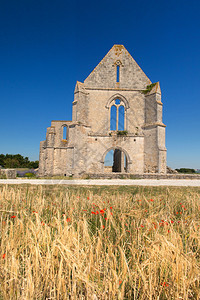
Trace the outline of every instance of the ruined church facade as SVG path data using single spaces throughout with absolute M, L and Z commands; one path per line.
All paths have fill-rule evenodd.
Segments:
M 83 83 L 77 82 L 75 87 L 73 104 L 72 121 L 52 121 L 51 126 L 47 128 L 46 139 L 40 143 L 39 176 L 69 175 L 96 174 L 110 172 L 116 172 L 136 174 L 151 173 L 166 173 L 166 165 L 165 126 L 162 121 L 162 111 L 161 92 L 159 82 L 153 84 L 138 65 L 123 45 L 114 45 Z M 108 156 L 109 152 L 111 163 L 111 167 L 107 166 L 105 162 Z

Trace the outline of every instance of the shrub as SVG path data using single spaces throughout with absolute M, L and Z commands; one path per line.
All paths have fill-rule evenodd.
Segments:
M 175 170 L 179 173 L 191 174 L 195 174 L 196 173 L 195 169 L 185 168 L 179 168 L 181 169 L 177 169 Z
M 128 131 L 124 130 L 122 131 L 117 131 L 117 135 L 120 136 L 126 136 L 128 133 Z
M 4 174 L 0 174 L 0 179 L 6 179 L 6 175 Z
M 141 91 L 144 95 L 145 94 L 149 93 L 156 84 L 157 83 L 152 83 L 154 84 L 147 85 L 146 89 Z
M 36 177 L 37 176 L 33 173 L 29 172 L 27 174 L 26 172 L 24 176 L 30 178 Z

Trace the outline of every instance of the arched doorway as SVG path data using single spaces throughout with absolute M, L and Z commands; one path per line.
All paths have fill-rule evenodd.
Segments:
M 106 153 L 104 159 L 104 172 L 108 173 L 113 172 L 121 172 L 123 173 L 128 172 L 128 159 L 126 154 L 122 149 L 116 148 L 112 148 L 114 149 L 109 149 Z

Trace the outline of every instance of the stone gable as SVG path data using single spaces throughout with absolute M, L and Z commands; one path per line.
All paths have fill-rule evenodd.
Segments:
M 108 88 L 117 89 L 115 88 L 126 89 L 134 89 L 138 90 L 143 89 L 149 84 L 152 83 L 126 49 L 123 45 L 114 45 L 111 49 L 91 73 L 85 80 L 84 83 L 86 87 L 98 89 L 103 88 L 103 89 Z M 116 82 L 116 71 L 118 65 L 119 67 L 119 75 L 120 79 L 119 82 Z

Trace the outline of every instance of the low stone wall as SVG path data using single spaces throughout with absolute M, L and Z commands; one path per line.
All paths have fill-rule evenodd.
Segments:
M 200 181 L 200 174 L 167 174 L 149 173 L 139 174 L 121 173 L 105 173 L 95 174 L 89 173 L 85 176 L 92 179 L 191 179 L 199 179 Z
M 0 169 L 0 175 L 5 175 L 7 179 L 15 179 L 17 174 L 17 173 L 16 169 Z

